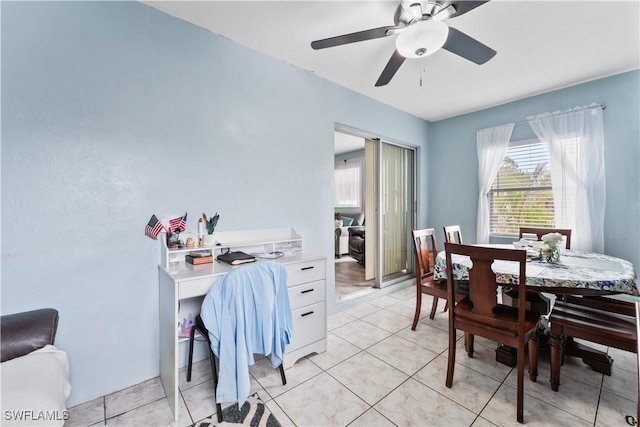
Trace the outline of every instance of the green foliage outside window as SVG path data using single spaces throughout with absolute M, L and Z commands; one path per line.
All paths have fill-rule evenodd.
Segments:
M 546 150 L 541 143 L 509 148 L 490 192 L 491 204 L 490 229 L 491 234 L 508 235 L 517 235 L 520 226 L 545 227 L 555 227 L 554 208 L 551 181 Z

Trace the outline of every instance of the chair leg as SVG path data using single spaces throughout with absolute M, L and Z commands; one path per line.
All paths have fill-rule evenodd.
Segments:
M 215 355 L 211 349 L 209 344 L 210 352 L 210 364 L 212 373 L 214 394 L 214 401 L 216 405 L 216 409 L 217 419 L 220 424 L 223 420 L 222 413 L 222 408 L 220 403 L 218 403 L 216 393 L 217 393 L 218 377 L 216 363 L 216 359 Z
M 416 305 L 414 317 L 412 326 L 411 330 L 415 331 L 418 323 L 421 311 L 422 293 L 419 287 L 416 289 L 418 289 L 416 297 Z
M 536 336 L 535 332 L 528 342 L 528 348 L 529 370 L 529 374 L 531 382 L 536 382 L 538 374 L 537 369 L 537 361 L 538 357 L 539 343 L 537 335 Z
M 211 343 L 208 332 L 199 315 L 198 314 L 190 335 L 190 350 L 188 372 L 188 381 L 190 381 L 191 374 L 192 354 L 192 347 L 194 340 L 196 330 L 205 338 L 209 352 L 209 359 L 213 382 L 214 396 L 214 401 L 216 405 L 216 409 L 217 419 L 220 424 L 223 421 L 221 404 L 217 402 L 217 398 L 216 393 L 217 393 L 218 377 L 216 361 L 216 357 L 211 347 Z
M 213 382 L 214 396 L 214 401 L 216 405 L 216 412 L 218 421 L 220 424 L 223 420 L 222 415 L 222 408 L 220 403 L 218 403 L 216 394 L 217 392 L 218 379 L 218 375 L 216 363 L 216 357 L 211 347 L 211 342 L 208 335 L 208 331 L 199 327 L 198 329 L 201 334 L 206 338 L 207 345 L 209 349 L 209 353 L 210 365 L 212 376 Z
M 562 361 L 563 346 L 562 345 L 563 340 L 561 335 L 551 334 L 550 351 L 550 362 L 551 376 L 550 381 L 552 390 L 556 392 L 558 391 L 560 383 L 559 379 L 560 377 L 560 368 Z
M 187 376 L 187 382 L 191 382 L 192 368 L 193 354 L 195 335 L 196 328 L 195 325 L 191 328 L 190 332 L 189 345 L 188 365 Z
M 287 384 L 285 373 L 283 366 L 283 364 L 281 364 L 279 368 L 281 376 L 283 386 Z
M 523 393 L 524 389 L 524 363 L 525 359 L 524 354 L 524 346 L 518 349 L 517 362 L 517 420 L 519 423 L 523 423 L 523 403 L 524 397 Z
M 464 340 L 465 350 L 470 358 L 474 357 L 473 356 L 474 350 L 474 335 L 467 332 L 465 332 L 464 336 Z
M 437 308 L 438 300 L 439 298 L 435 296 L 433 296 L 431 312 L 430 313 L 429 318 L 432 319 L 434 318 Z
M 456 331 L 454 328 L 450 328 L 449 333 L 448 363 L 446 380 L 445 384 L 447 388 L 451 388 L 454 374 L 455 363 L 456 347 Z

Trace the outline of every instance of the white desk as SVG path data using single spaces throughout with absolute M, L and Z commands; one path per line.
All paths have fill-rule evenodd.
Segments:
M 198 314 L 202 300 L 210 288 L 222 277 L 233 268 L 238 268 L 216 261 L 212 264 L 194 266 L 184 262 L 184 256 L 189 250 L 171 251 L 167 252 L 183 254 L 177 271 L 168 271 L 166 262 L 167 258 L 165 248 L 159 267 L 159 332 L 160 376 L 174 419 L 178 420 L 178 397 L 179 344 L 188 345 L 188 338 L 182 335 L 179 325 L 188 313 Z M 292 366 L 299 358 L 312 353 L 320 353 L 326 351 L 326 291 L 325 287 L 326 269 L 325 257 L 309 255 L 301 253 L 295 253 L 281 257 L 274 261 L 283 263 L 287 271 L 287 279 L 293 324 L 293 336 L 292 343 L 286 347 L 283 363 L 285 369 Z M 234 239 L 234 245 L 220 245 L 237 250 L 256 246 L 255 241 L 242 243 Z

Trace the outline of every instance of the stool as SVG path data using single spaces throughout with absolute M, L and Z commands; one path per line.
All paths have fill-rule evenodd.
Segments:
M 191 381 L 193 350 L 196 330 L 204 337 L 205 337 L 209 351 L 210 359 L 210 363 L 213 381 L 214 391 L 214 400 L 216 403 L 216 407 L 217 419 L 220 424 L 223 421 L 221 404 L 217 402 L 215 394 L 217 389 L 218 381 L 218 372 L 216 362 L 216 357 L 211 347 L 211 343 L 208 332 L 200 315 L 198 314 L 195 318 L 194 326 L 192 328 L 190 332 L 189 345 L 189 351 L 187 375 L 187 382 Z M 279 367 L 283 385 L 286 385 L 286 377 L 282 363 Z

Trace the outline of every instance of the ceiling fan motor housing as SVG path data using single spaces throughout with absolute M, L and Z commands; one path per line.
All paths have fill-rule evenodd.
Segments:
M 425 19 L 430 19 L 441 11 L 445 9 L 444 4 L 447 3 L 443 0 L 439 1 L 430 0 L 432 1 L 421 1 L 403 0 L 399 5 L 395 17 L 395 24 L 407 26 L 415 22 Z

